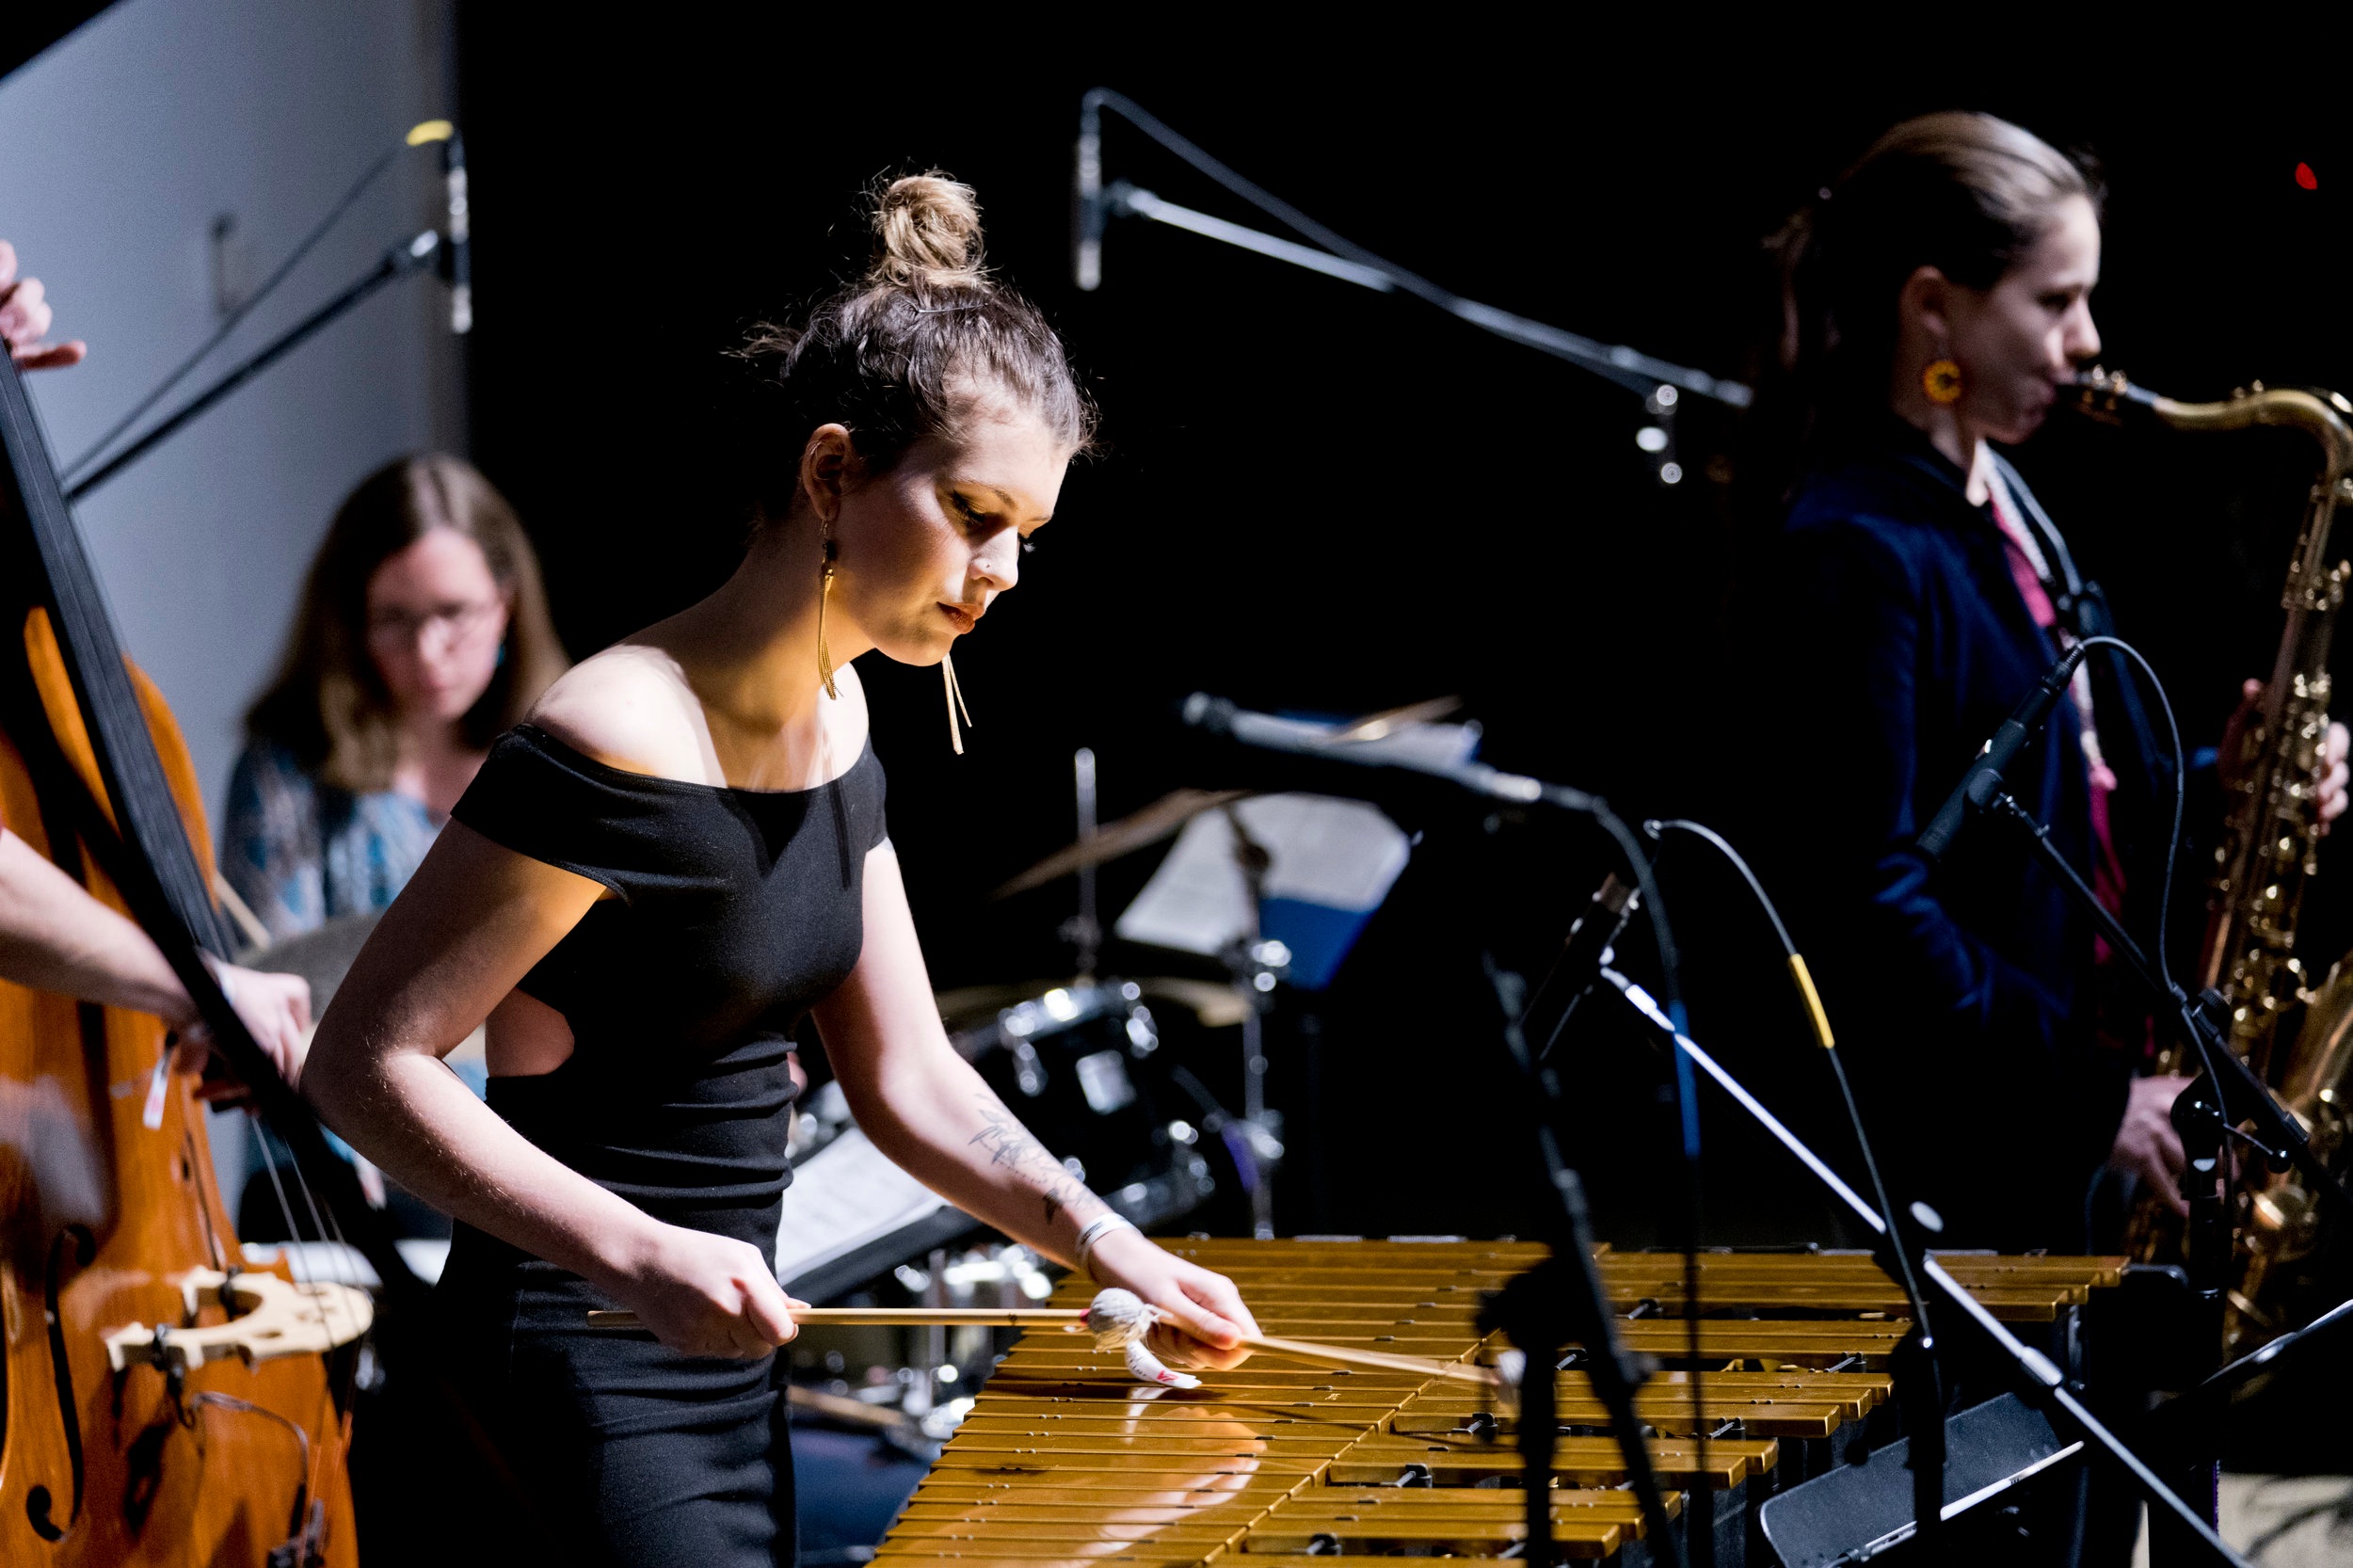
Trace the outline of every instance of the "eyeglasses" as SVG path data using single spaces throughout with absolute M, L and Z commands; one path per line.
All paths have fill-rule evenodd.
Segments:
M 369 613 L 367 635 L 372 646 L 397 650 L 411 648 L 429 637 L 438 639 L 443 648 L 469 645 L 489 628 L 503 605 L 498 600 L 442 605 L 422 615 L 392 607 Z

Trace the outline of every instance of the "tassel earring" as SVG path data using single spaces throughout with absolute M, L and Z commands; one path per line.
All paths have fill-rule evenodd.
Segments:
M 822 544 L 821 588 L 817 634 L 817 655 L 822 682 L 827 696 L 838 699 L 840 696 L 834 677 L 835 665 L 830 654 L 826 634 L 827 607 L 836 573 L 837 547 L 830 535 L 829 524 L 824 524 Z
M 952 745 L 955 754 L 961 756 L 965 750 L 958 718 L 961 712 L 963 728 L 972 728 L 973 724 L 964 701 L 951 655 L 943 655 L 942 667 Z

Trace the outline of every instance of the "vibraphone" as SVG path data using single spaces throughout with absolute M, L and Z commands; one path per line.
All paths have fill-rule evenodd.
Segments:
M 1311 1368 L 1262 1355 L 1188 1392 L 1135 1384 L 1117 1358 L 1070 1335 L 1028 1333 L 1012 1347 L 877 1551 L 891 1568 L 953 1559 L 1001 1568 L 1179 1568 L 1223 1559 L 1225 1568 L 1289 1568 L 1335 1554 L 1504 1558 L 1525 1535 L 1520 1464 L 1513 1418 L 1471 1386 L 1409 1375 Z M 1636 1403 L 1676 1529 L 1690 1489 L 1711 1488 L 1720 1563 L 1741 1562 L 1749 1512 L 1769 1491 L 1831 1464 L 1857 1435 L 1891 1436 L 1887 1357 L 1909 1329 L 1900 1294 L 1865 1256 L 1708 1254 L 1701 1261 L 1703 1372 L 1688 1366 L 1680 1255 L 1605 1254 L 1600 1262 L 1626 1345 L 1671 1366 L 1645 1384 Z M 1233 1277 L 1267 1334 L 1462 1362 L 1490 1362 L 1504 1346 L 1474 1326 L 1482 1295 L 1543 1257 L 1538 1245 L 1480 1242 L 1207 1240 L 1172 1243 L 1173 1251 Z M 1553 1530 L 1561 1554 L 1636 1567 L 1652 1560 L 1622 1457 L 1584 1372 L 1561 1371 Z M 1996 1315 L 2015 1323 L 2052 1322 L 2121 1276 L 2123 1259 L 1945 1256 L 1945 1267 Z M 1064 1282 L 1053 1303 L 1082 1307 L 1095 1287 L 1080 1277 Z M 1704 1410 L 1711 1432 L 1703 1464 L 1695 1414 Z

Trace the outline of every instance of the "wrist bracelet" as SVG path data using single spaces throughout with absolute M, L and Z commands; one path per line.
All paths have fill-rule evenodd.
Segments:
M 1115 1211 L 1107 1210 L 1080 1229 L 1076 1241 L 1075 1248 L 1078 1268 L 1092 1276 L 1091 1252 L 1103 1237 L 1120 1230 L 1133 1231 L 1138 1228 L 1133 1223 Z

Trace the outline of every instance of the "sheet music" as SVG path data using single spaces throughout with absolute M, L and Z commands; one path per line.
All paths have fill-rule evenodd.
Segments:
M 777 1279 L 789 1288 L 795 1278 L 832 1262 L 867 1244 L 952 1207 L 885 1157 L 860 1130 L 852 1126 L 795 1168 L 792 1185 L 785 1192 L 776 1255 Z
M 1250 837 L 1268 851 L 1272 860 L 1261 885 L 1265 898 L 1293 900 L 1332 909 L 1368 911 L 1377 906 L 1406 866 L 1410 848 L 1403 833 L 1374 807 L 1359 802 L 1300 792 L 1252 797 L 1234 807 Z M 1252 927 L 1247 885 L 1236 860 L 1232 824 L 1222 810 L 1194 817 L 1137 898 L 1115 922 L 1122 939 L 1213 956 Z

